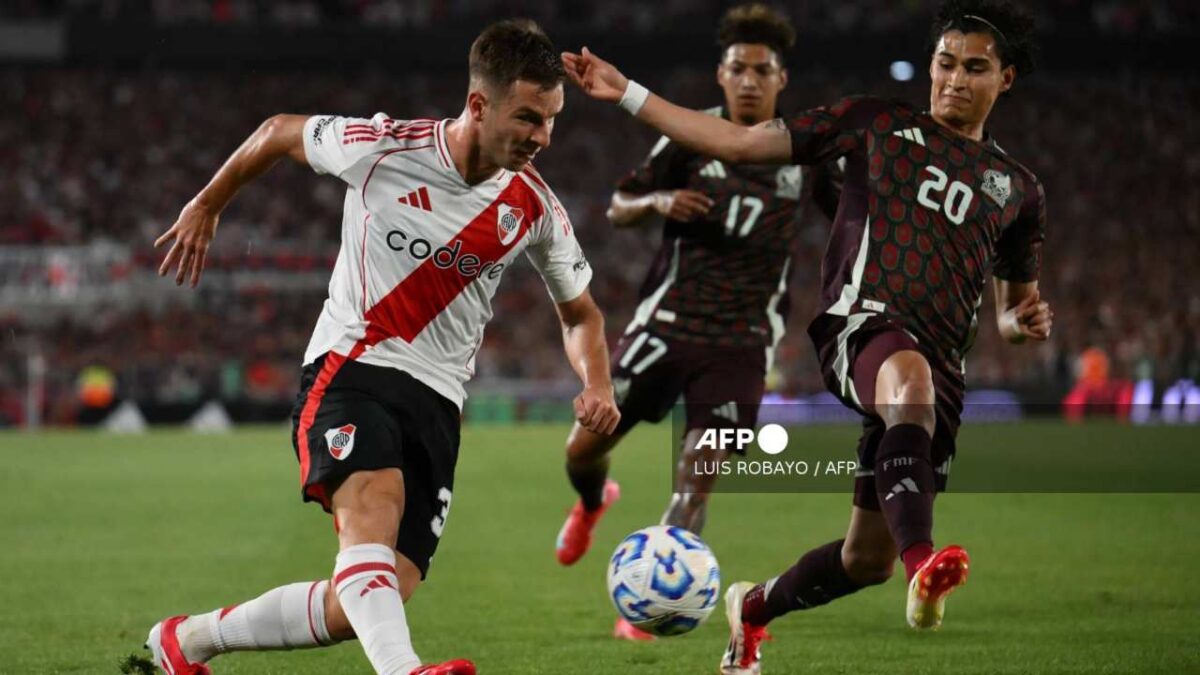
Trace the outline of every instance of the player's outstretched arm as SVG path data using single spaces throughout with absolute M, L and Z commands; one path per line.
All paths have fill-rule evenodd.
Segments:
M 786 164 L 792 162 L 792 146 L 790 134 L 781 120 L 773 120 L 750 127 L 744 127 L 718 117 L 681 107 L 651 93 L 629 80 L 611 64 L 601 59 L 584 47 L 580 54 L 563 53 L 562 57 L 568 77 L 588 95 L 598 100 L 617 103 L 668 137 L 700 154 L 735 164 Z
M 154 242 L 155 247 L 174 241 L 165 257 L 159 271 L 160 276 L 164 276 L 178 264 L 175 280 L 178 286 L 188 279 L 192 288 L 198 284 L 204 267 L 208 247 L 215 234 L 220 214 L 242 186 L 263 173 L 285 155 L 300 163 L 307 164 L 303 144 L 303 128 L 308 117 L 299 115 L 276 115 L 265 121 L 229 158 L 209 182 L 182 210 L 176 222 Z
M 608 435 L 614 432 L 620 419 L 609 372 L 609 359 L 604 329 L 604 317 L 586 288 L 576 299 L 556 304 L 563 330 L 564 346 L 569 362 L 584 384 L 584 389 L 574 400 L 576 419 L 585 428 L 595 433 Z
M 702 193 L 690 190 L 661 190 L 642 195 L 618 191 L 613 194 L 610 206 L 606 213 L 607 219 L 617 227 L 635 227 L 647 224 L 657 216 L 661 216 L 682 222 L 690 222 L 706 215 L 714 205 L 713 200 Z
M 997 326 L 1002 337 L 1010 343 L 1018 344 L 1030 339 L 1041 341 L 1048 339 L 1052 330 L 1053 314 L 1048 303 L 1041 301 L 1037 282 L 1019 283 L 993 278 L 997 311 Z

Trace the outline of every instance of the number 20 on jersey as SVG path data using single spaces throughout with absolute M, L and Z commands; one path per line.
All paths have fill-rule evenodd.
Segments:
M 961 225 L 965 219 L 966 213 L 974 197 L 971 187 L 960 181 L 954 180 L 947 191 L 948 176 L 943 170 L 930 164 L 923 170 L 932 176 L 920 184 L 917 199 L 920 204 L 936 212 L 943 212 L 948 220 L 956 225 Z

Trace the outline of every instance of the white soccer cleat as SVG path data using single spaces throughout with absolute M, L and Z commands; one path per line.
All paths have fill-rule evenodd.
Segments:
M 743 621 L 742 616 L 743 601 L 747 593 L 757 586 L 750 582 L 737 582 L 730 586 L 725 594 L 726 614 L 731 633 L 730 641 L 720 663 L 720 675 L 759 675 L 761 671 L 759 644 L 765 640 L 769 640 L 770 636 L 765 626 L 754 626 Z
M 958 546 L 949 546 L 929 556 L 909 582 L 906 616 L 909 625 L 918 630 L 936 630 L 941 626 L 944 613 L 945 598 L 956 588 L 964 584 L 967 580 L 969 565 L 969 557 L 964 549 Z
M 186 616 L 175 616 L 155 624 L 148 635 L 145 647 L 151 651 L 155 666 L 167 675 L 212 675 L 208 665 L 191 663 L 184 656 L 178 640 L 177 631 L 179 624 L 189 617 Z

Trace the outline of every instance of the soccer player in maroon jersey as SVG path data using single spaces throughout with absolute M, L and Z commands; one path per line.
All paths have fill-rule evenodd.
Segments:
M 987 275 L 993 276 L 998 330 L 1010 343 L 1047 339 L 1054 316 L 1037 291 L 1044 227 L 1044 193 L 1035 175 L 1002 151 L 984 129 L 996 100 L 1032 69 L 1032 20 L 1007 0 L 951 0 L 940 7 L 931 29 L 929 111 L 871 97 L 851 98 L 783 120 L 745 127 L 681 108 L 653 95 L 592 53 L 563 54 L 570 78 L 594 98 L 615 102 L 681 144 L 731 163 L 819 163 L 844 156 L 846 166 L 840 206 L 823 263 L 821 312 L 809 327 L 830 390 L 865 417 L 853 508 L 847 537 L 808 552 L 791 568 L 765 584 L 735 583 L 725 597 L 732 638 L 721 665 L 724 674 L 760 673 L 759 648 L 767 622 L 787 612 L 818 606 L 889 578 L 898 553 L 909 579 L 906 619 L 916 629 L 938 628 L 947 594 L 966 580 L 969 559 L 961 547 L 933 548 L 933 495 L 945 485 L 962 406 L 964 357 L 971 344 Z
M 697 460 L 695 446 L 704 428 L 754 427 L 774 347 L 783 335 L 792 262 L 791 249 L 811 197 L 816 197 L 830 219 L 837 205 L 828 169 L 796 166 L 734 165 L 690 150 L 663 137 L 652 149 L 646 161 L 619 181 L 607 216 L 616 227 L 639 227 L 665 219 L 662 244 L 642 286 L 638 308 L 613 357 L 612 374 L 623 418 L 614 435 L 599 435 L 576 424 L 567 442 L 567 472 L 580 497 L 558 537 L 556 554 L 561 564 L 573 564 L 589 549 L 593 527 L 617 494 L 615 483 L 607 482 L 608 454 L 624 435 L 641 420 L 660 421 L 682 395 L 686 404 L 686 422 L 676 488 L 662 521 L 700 534 L 705 522 L 707 501 L 715 476 L 697 477 L 687 469 Z M 789 19 L 760 3 L 731 8 L 720 21 L 717 40 L 723 51 L 715 76 L 724 93 L 725 104 L 706 113 L 747 127 L 777 117 L 777 97 L 788 81 L 783 55 L 796 39 Z M 616 636 L 653 639 L 619 619 Z
M 147 640 L 156 667 L 171 675 L 205 675 L 214 656 L 235 651 L 316 648 L 355 638 L 379 675 L 476 675 L 475 665 L 463 659 L 423 666 L 413 647 L 404 604 L 425 578 L 450 514 L 465 389 L 502 272 L 523 253 L 542 277 L 562 322 L 565 354 L 584 385 L 574 403 L 578 421 L 597 434 L 611 433 L 620 419 L 611 386 L 602 316 L 587 288 L 592 275 L 566 212 L 530 162 L 550 142 L 554 123 L 563 106 L 563 67 L 550 39 L 532 21 L 501 21 L 485 29 L 470 47 L 468 95 L 457 119 L 401 121 L 380 113 L 371 118 L 283 115 L 271 117 L 235 152 L 156 244 L 171 244 L 159 273 L 175 272 L 176 283 L 197 283 L 221 213 L 240 188 L 286 157 L 346 183 L 340 249 L 325 302 L 305 356 L 300 394 L 293 412 L 293 441 L 300 466 L 301 495 L 332 513 L 339 545 L 331 579 L 288 584 L 242 603 L 191 616 L 177 615 L 154 625 Z

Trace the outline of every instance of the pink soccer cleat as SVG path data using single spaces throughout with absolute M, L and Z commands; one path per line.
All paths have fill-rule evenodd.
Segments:
M 179 624 L 189 617 L 182 615 L 169 618 L 156 624 L 151 630 L 144 646 L 151 651 L 155 665 L 168 675 L 211 675 L 211 671 L 207 665 L 188 662 L 183 653 L 178 640 L 177 631 Z
M 652 641 L 656 639 L 655 636 L 638 628 L 624 618 L 618 618 L 614 626 L 613 633 L 614 638 L 633 641 Z
M 463 659 L 456 659 L 439 664 L 426 665 L 420 666 L 412 671 L 409 675 L 476 675 L 476 668 L 471 661 Z
M 614 480 L 607 480 L 604 486 L 602 504 L 597 510 L 589 512 L 585 510 L 581 500 L 576 502 L 558 535 L 556 543 L 556 555 L 559 562 L 566 567 L 578 561 L 589 550 L 592 540 L 592 530 L 606 510 L 620 498 L 620 487 Z

